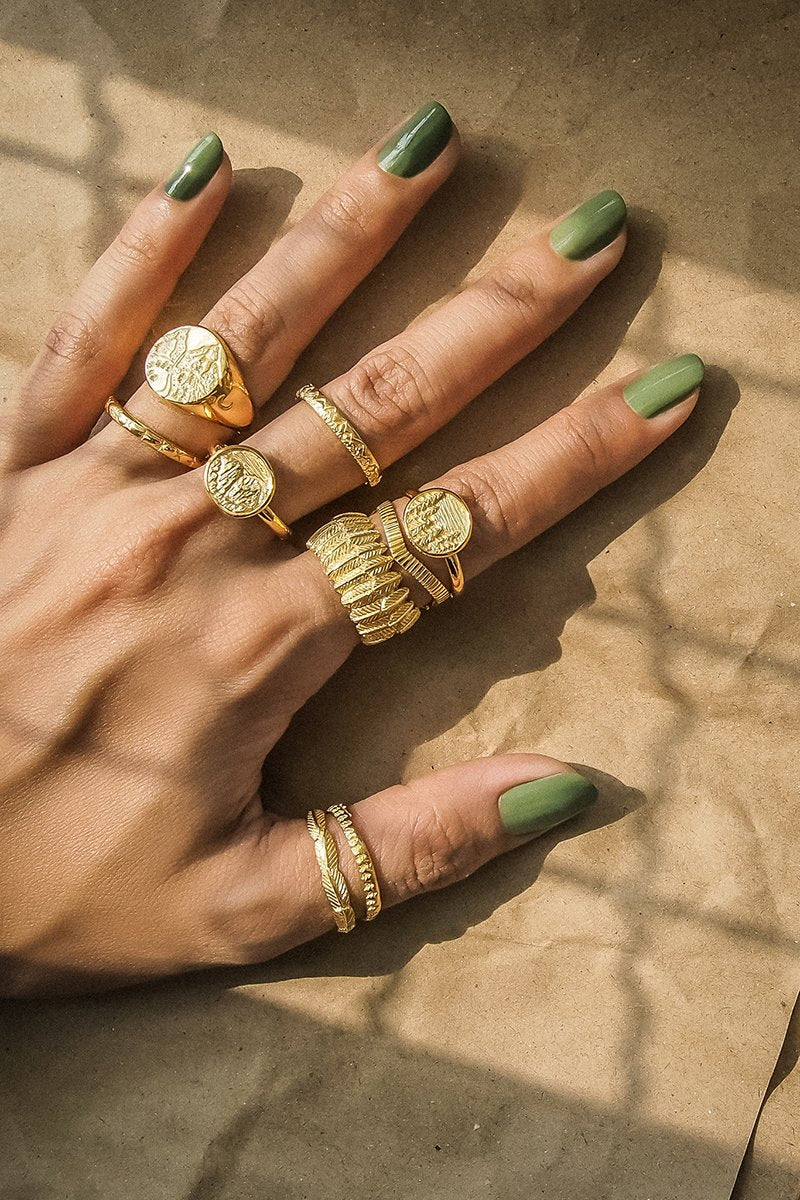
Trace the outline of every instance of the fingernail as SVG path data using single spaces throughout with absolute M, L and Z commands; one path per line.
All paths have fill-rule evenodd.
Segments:
M 164 185 L 164 191 L 168 197 L 183 201 L 191 200 L 205 187 L 218 170 L 223 158 L 223 148 L 221 140 L 216 133 L 211 132 L 205 135 L 192 149 L 173 174 Z
M 597 788 L 579 773 L 570 771 L 541 778 L 515 786 L 501 795 L 499 799 L 499 811 L 502 824 L 506 831 L 514 835 L 541 834 L 581 812 L 595 800 L 598 794 Z
M 690 395 L 702 382 L 704 375 L 704 363 L 696 354 L 685 354 L 667 359 L 628 384 L 623 390 L 624 399 L 633 410 L 643 417 L 651 417 Z
M 563 257 L 572 260 L 585 260 L 610 244 L 618 235 L 625 224 L 627 213 L 625 201 L 616 191 L 608 190 L 600 193 L 585 202 L 561 221 L 551 232 L 550 241 L 553 249 Z
M 378 154 L 378 163 L 384 171 L 405 178 L 413 177 L 428 167 L 439 155 L 448 143 L 452 134 L 453 123 L 449 113 L 442 105 L 435 101 L 422 106 L 382 148 Z

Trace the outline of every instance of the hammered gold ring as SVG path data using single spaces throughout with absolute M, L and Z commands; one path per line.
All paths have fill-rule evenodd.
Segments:
M 140 441 L 163 456 L 185 467 L 196 468 L 203 466 L 205 459 L 191 453 L 153 429 L 133 416 L 112 396 L 106 401 L 105 410 L 108 415 L 115 423 L 134 436 Z
M 243 429 L 251 424 L 254 414 L 252 401 L 232 352 L 219 334 L 203 326 L 185 325 L 169 330 L 154 343 L 145 360 L 145 377 L 152 391 L 164 401 L 186 412 L 234 429 Z
M 324 422 L 361 469 L 368 484 L 373 487 L 381 481 L 381 468 L 375 456 L 359 433 L 332 401 L 311 384 L 302 386 L 296 393 L 297 399 L 305 401 Z
M 218 508 L 228 515 L 237 518 L 258 517 L 279 537 L 285 539 L 291 536 L 291 528 L 282 521 L 271 506 L 276 487 L 275 473 L 269 460 L 251 446 L 234 444 L 217 447 L 205 463 L 203 476 L 206 492 Z

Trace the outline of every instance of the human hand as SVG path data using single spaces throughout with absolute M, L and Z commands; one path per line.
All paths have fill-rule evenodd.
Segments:
M 210 502 L 200 472 L 178 468 L 112 423 L 90 437 L 108 396 L 120 383 L 183 270 L 194 256 L 230 190 L 231 167 L 216 136 L 208 135 L 171 180 L 143 200 L 55 324 L 14 401 L 7 403 L 0 435 L 3 576 L 0 639 L 3 709 L 0 762 L 0 971 L 4 993 L 91 989 L 214 965 L 262 961 L 334 927 L 305 821 L 265 812 L 259 793 L 262 763 L 299 707 L 326 681 L 359 642 L 353 625 L 314 555 L 282 543 L 257 521 L 231 521 Z M 488 273 L 367 355 L 321 389 L 358 428 L 384 468 L 409 452 L 558 327 L 617 264 L 625 246 L 625 206 L 615 193 L 603 193 L 538 232 Z M 266 405 L 316 332 L 383 255 L 456 164 L 459 138 L 443 108 L 431 104 L 371 150 L 217 303 L 202 322 L 224 336 L 258 405 Z M 461 495 L 473 514 L 474 534 L 462 557 L 467 581 L 531 539 L 634 465 L 683 423 L 696 402 L 703 363 L 688 354 L 581 397 L 511 444 L 453 469 L 435 483 Z M 454 766 L 362 800 L 351 811 L 377 867 L 385 906 L 463 878 L 490 859 L 582 810 L 596 795 L 591 783 L 555 759 L 517 753 Z M 278 478 L 274 506 L 286 522 L 300 519 L 364 482 L 357 465 L 310 407 L 300 402 L 245 439 L 268 457 Z M 130 412 L 202 458 L 222 438 L 220 427 L 167 407 L 144 384 L 131 399 Z M 346 844 L 331 822 L 356 911 L 363 916 L 360 879 Z M 335 780 L 322 780 L 309 808 L 337 800 Z

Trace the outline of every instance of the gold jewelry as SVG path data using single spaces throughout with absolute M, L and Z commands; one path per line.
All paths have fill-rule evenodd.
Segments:
M 354 928 L 356 921 L 347 884 L 339 866 L 338 852 L 333 836 L 328 828 L 325 813 L 319 809 L 311 809 L 306 816 L 307 827 L 313 842 L 315 855 L 320 872 L 323 889 L 333 912 L 337 930 L 341 933 L 349 933 Z
M 168 331 L 154 343 L 145 360 L 145 375 L 150 388 L 165 402 L 178 406 L 187 412 L 235 429 L 245 428 L 252 422 L 254 414 L 253 404 L 232 352 L 220 336 L 211 330 L 201 326 L 185 325 Z
M 405 541 L 400 523 L 394 505 L 387 501 L 379 505 L 376 511 L 381 522 L 388 547 L 394 561 L 422 586 L 431 597 L 431 605 L 438 605 L 451 597 L 451 593 L 443 583 L 417 558 L 411 553 Z
M 133 416 L 114 397 L 110 397 L 105 403 L 105 411 L 118 425 L 133 435 L 143 443 L 167 458 L 189 468 L 195 468 L 203 466 L 205 459 L 186 450 L 157 432 Z
M 356 830 L 349 809 L 343 804 L 337 803 L 328 807 L 326 811 L 336 819 L 354 856 L 364 893 L 366 911 L 365 921 L 373 920 L 380 913 L 382 905 L 380 890 L 374 863 L 364 842 Z
M 447 568 L 453 592 L 459 594 L 464 588 L 464 577 L 458 554 L 468 543 L 472 534 L 473 524 L 471 512 L 462 498 L 453 492 L 443 488 L 429 488 L 422 491 L 410 489 L 405 494 L 410 499 L 403 513 L 402 518 L 406 539 L 417 550 L 432 557 L 442 558 Z
M 296 398 L 306 402 L 331 430 L 351 456 L 355 459 L 365 476 L 368 484 L 374 488 L 381 480 L 381 469 L 374 455 L 358 432 L 332 401 L 312 385 L 305 385 L 296 392 Z
M 420 609 L 409 597 L 408 588 L 402 586 L 402 578 L 377 530 L 364 513 L 344 513 L 325 524 L 313 534 L 307 543 L 308 548 L 316 555 L 365 644 L 376 644 L 410 629 L 420 616 Z
M 292 531 L 277 515 L 271 506 L 276 486 L 274 470 L 269 462 L 260 452 L 249 446 L 235 444 L 216 447 L 204 465 L 204 486 L 210 498 L 224 513 L 238 518 L 256 516 L 266 523 L 276 535 L 284 539 L 291 536 Z

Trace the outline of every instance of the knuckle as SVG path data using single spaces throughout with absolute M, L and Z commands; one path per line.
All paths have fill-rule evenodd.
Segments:
M 128 511 L 121 514 L 118 506 L 114 511 L 111 527 L 99 542 L 104 551 L 92 564 L 94 591 L 111 600 L 128 599 L 139 600 L 154 595 L 167 577 L 183 545 L 206 516 L 198 510 L 195 514 L 190 506 L 185 506 L 181 512 L 154 505 L 146 512 L 131 505 Z
M 99 358 L 103 349 L 103 339 L 99 324 L 87 313 L 68 311 L 62 313 L 52 325 L 45 339 L 46 350 L 57 359 L 79 367 L 87 367 Z
M 268 349 L 289 336 L 286 318 L 278 303 L 251 279 L 245 276 L 217 304 L 214 314 L 215 326 L 223 330 L 225 339 L 229 342 L 239 358 L 251 364 L 259 361 Z
M 325 233 L 347 243 L 360 243 L 370 238 L 369 199 L 355 188 L 332 191 L 321 197 L 316 206 L 315 215 Z
M 418 357 L 408 348 L 396 347 L 376 351 L 355 365 L 344 379 L 354 419 L 362 424 L 366 430 L 377 432 L 392 432 L 422 422 L 427 428 L 427 416 L 435 408 L 436 402 L 433 386 Z
M 121 231 L 114 245 L 116 255 L 124 268 L 138 268 L 150 271 L 160 266 L 163 256 L 162 244 L 152 231 L 139 223 L 126 225 Z
M 570 465 L 570 472 L 595 486 L 613 477 L 612 463 L 613 456 L 607 433 L 594 417 L 588 407 L 582 405 L 579 409 L 569 407 L 562 410 L 557 426 L 557 434 L 561 448 Z
M 506 262 L 493 271 L 483 280 L 482 289 L 488 296 L 490 303 L 497 307 L 504 316 L 517 315 L 526 326 L 538 324 L 541 319 L 545 304 L 545 286 L 530 269 L 517 262 Z
M 478 468 L 473 468 L 468 465 L 460 470 L 459 478 L 452 486 L 465 501 L 472 512 L 474 524 L 480 541 L 485 541 L 496 549 L 501 550 L 514 544 L 514 531 L 518 525 L 512 489 L 508 488 L 501 489 L 498 483 Z
M 465 826 L 454 827 L 452 816 L 445 820 L 435 806 L 427 808 L 416 817 L 411 834 L 411 856 L 408 873 L 403 883 L 404 898 L 447 887 L 468 877 L 475 868 L 477 856 L 473 842 Z

